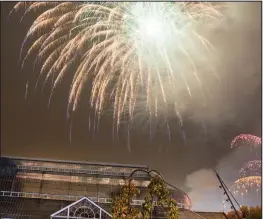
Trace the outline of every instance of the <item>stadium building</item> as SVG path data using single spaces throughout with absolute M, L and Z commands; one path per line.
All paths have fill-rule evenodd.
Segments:
M 131 173 L 137 169 L 148 170 L 148 166 L 136 165 L 130 165 L 82 162 L 34 159 L 11 157 L 1 157 L 0 162 L 0 218 L 21 218 L 25 219 L 44 218 L 62 219 L 71 218 L 93 218 L 106 219 L 111 218 L 111 207 L 112 197 L 118 195 L 121 187 L 128 180 Z M 191 211 L 191 202 L 187 194 L 174 187 L 170 188 L 168 187 L 171 192 L 172 196 L 177 202 L 180 209 L 180 218 L 190 219 L 193 218 L 204 218 Z M 133 200 L 131 204 L 138 207 L 142 205 L 147 185 L 149 184 L 150 178 L 146 173 L 140 172 L 136 172 L 133 178 L 136 185 L 140 190 L 140 195 Z M 154 211 L 151 218 L 162 218 L 158 215 L 158 211 Z

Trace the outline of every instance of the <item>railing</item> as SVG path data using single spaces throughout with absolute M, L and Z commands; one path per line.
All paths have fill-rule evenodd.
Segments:
M 0 218 L 3 219 L 19 218 L 20 219 L 35 219 L 37 218 L 41 219 L 41 216 L 31 215 L 24 215 L 14 214 L 0 213 Z
M 83 174 L 94 175 L 112 176 L 119 177 L 129 177 L 130 175 L 130 173 L 120 172 L 107 171 L 103 171 L 87 169 L 82 169 L 64 168 L 47 167 L 43 166 L 30 166 L 18 165 L 15 167 L 19 170 L 26 171 L 30 171 L 35 172 L 33 171 L 48 172 L 67 173 Z M 137 178 L 149 178 L 147 174 L 143 173 L 139 173 L 134 176 Z
M 0 196 L 5 197 L 17 197 L 28 198 L 47 199 L 57 200 L 70 201 L 76 201 L 82 198 L 83 198 L 83 196 L 79 196 L 63 195 L 45 194 L 37 193 L 19 192 L 5 191 L 1 191 L 0 194 Z M 99 203 L 109 204 L 112 203 L 112 199 L 110 198 L 92 197 L 88 197 L 91 201 Z M 144 203 L 144 200 L 132 200 L 131 205 L 140 206 Z M 182 203 L 177 203 L 178 208 L 190 209 L 190 206 Z M 155 207 L 157 204 L 155 201 L 154 203 Z

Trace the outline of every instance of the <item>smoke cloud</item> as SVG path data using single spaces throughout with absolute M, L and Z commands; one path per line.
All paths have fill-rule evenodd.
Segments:
M 198 211 L 209 211 L 213 212 L 224 211 L 226 212 L 230 210 L 230 205 L 227 201 L 223 203 L 227 198 L 223 195 L 224 191 L 218 187 L 220 184 L 217 178 L 213 169 L 201 169 L 189 174 L 186 178 L 186 184 L 188 188 L 190 188 L 189 196 L 192 201 L 193 206 L 193 210 Z M 253 158 L 253 156 L 248 156 L 247 149 L 239 149 L 232 152 L 221 159 L 216 166 L 215 169 L 217 171 L 224 182 L 231 191 L 233 184 L 238 177 L 240 168 L 243 163 Z M 261 200 L 260 195 L 256 196 L 251 194 L 246 194 L 243 198 L 239 196 L 234 195 L 240 205 L 261 205 Z
M 186 180 L 186 184 L 190 189 L 191 187 L 191 192 L 189 193 L 188 194 L 192 202 L 193 208 L 193 210 L 198 211 L 215 211 L 213 212 L 221 211 L 223 210 L 222 199 L 222 193 L 219 188 L 217 179 L 213 170 L 209 169 L 201 169 L 187 176 Z
M 260 89 L 261 81 L 261 2 L 234 2 L 229 4 L 228 7 L 224 13 L 225 17 L 219 26 L 213 31 L 206 36 L 214 47 L 215 51 L 213 59 L 213 66 L 218 75 L 218 80 L 214 77 L 208 77 L 204 81 L 204 88 L 208 96 L 205 109 L 198 107 L 201 101 L 198 99 L 192 108 L 195 111 L 191 111 L 192 119 L 198 122 L 204 120 L 208 123 L 214 125 L 223 124 L 227 122 L 232 122 L 235 118 L 241 114 L 255 112 L 251 107 L 247 107 L 246 99 L 258 98 L 258 102 L 260 102 L 260 97 L 252 97 L 255 92 Z M 258 108 L 260 110 L 260 103 Z

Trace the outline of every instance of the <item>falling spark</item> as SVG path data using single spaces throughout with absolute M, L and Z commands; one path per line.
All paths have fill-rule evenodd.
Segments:
M 26 84 L 25 95 L 25 100 L 27 98 L 28 92 L 28 80 Z

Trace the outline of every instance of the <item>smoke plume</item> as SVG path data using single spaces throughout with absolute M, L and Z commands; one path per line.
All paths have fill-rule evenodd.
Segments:
M 186 178 L 186 185 L 190 188 L 190 192 L 188 193 L 193 205 L 193 210 L 198 211 L 216 211 L 214 212 L 222 211 L 226 212 L 230 210 L 230 205 L 227 201 L 223 203 L 227 198 L 223 195 L 224 191 L 218 187 L 220 184 L 217 178 L 213 169 L 201 169 L 189 174 Z M 238 177 L 240 168 L 244 162 L 252 158 L 248 156 L 247 150 L 244 149 L 232 151 L 232 152 L 224 157 L 220 160 L 215 168 L 224 182 L 231 191 L 233 184 Z M 242 198 L 235 195 L 235 199 L 236 198 L 240 205 L 260 205 L 261 201 L 260 195 L 258 196 L 248 194 Z

